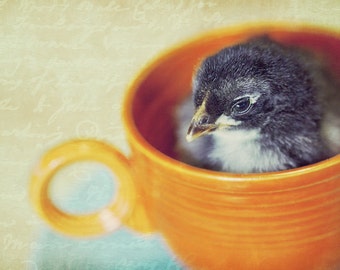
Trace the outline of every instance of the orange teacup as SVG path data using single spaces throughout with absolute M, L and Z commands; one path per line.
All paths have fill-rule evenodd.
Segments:
M 47 152 L 34 172 L 30 188 L 34 206 L 43 219 L 56 229 L 69 235 L 88 236 L 113 231 L 122 223 L 138 231 L 159 231 L 183 262 L 194 269 L 236 269 L 263 270 L 340 269 L 340 155 L 312 165 L 286 171 L 258 174 L 233 174 L 210 171 L 190 166 L 177 160 L 173 149 L 175 144 L 173 112 L 177 104 L 190 93 L 192 73 L 200 59 L 224 47 L 264 33 L 281 42 L 307 47 L 327 57 L 335 73 L 340 77 L 340 34 L 310 27 L 263 26 L 243 27 L 213 31 L 169 51 L 144 69 L 128 90 L 123 113 L 126 131 L 132 154 L 127 158 L 112 146 L 93 140 L 78 140 L 66 143 Z M 63 166 L 82 160 L 94 160 L 105 164 L 119 177 L 119 189 L 114 202 L 95 213 L 84 215 L 72 215 L 57 208 L 47 194 L 53 175 Z

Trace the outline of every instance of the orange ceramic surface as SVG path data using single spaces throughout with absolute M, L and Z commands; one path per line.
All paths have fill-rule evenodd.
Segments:
M 110 146 L 95 141 L 75 141 L 67 144 L 81 148 L 90 143 L 94 148 L 88 148 L 86 153 L 74 151 L 74 157 L 64 159 L 60 158 L 70 153 L 66 150 L 48 153 L 34 173 L 31 191 L 32 199 L 36 208 L 43 218 L 60 231 L 73 235 L 91 235 L 114 230 L 117 219 L 136 230 L 145 231 L 157 230 L 162 233 L 170 246 L 183 262 L 194 269 L 236 269 L 263 270 L 340 269 L 340 155 L 313 165 L 286 171 L 260 174 L 233 174 L 209 171 L 193 167 L 177 161 L 173 150 L 175 141 L 174 132 L 175 126 L 172 116 L 176 105 L 189 94 L 192 74 L 200 59 L 224 47 L 264 33 L 281 42 L 300 45 L 313 50 L 329 59 L 333 71 L 340 77 L 340 34 L 309 27 L 277 26 L 263 26 L 244 27 L 214 31 L 172 49 L 147 67 L 129 87 L 125 101 L 123 114 L 126 131 L 132 154 L 127 159 Z M 73 216 L 60 212 L 50 201 L 46 194 L 49 180 L 59 167 L 80 159 L 93 159 L 104 163 L 114 171 L 120 179 L 121 187 L 117 200 L 98 213 L 87 216 Z M 83 224 L 84 228 L 80 233 L 75 228 L 75 224 Z M 52 219 L 56 212 L 62 220 Z M 104 154 L 92 150 L 101 147 Z

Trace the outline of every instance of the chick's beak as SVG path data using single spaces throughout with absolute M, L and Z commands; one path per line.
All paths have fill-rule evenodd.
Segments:
M 189 143 L 197 138 L 209 133 L 215 130 L 219 127 L 216 123 L 215 125 L 215 119 L 213 119 L 207 114 L 205 106 L 205 102 L 203 102 L 203 104 L 198 108 L 193 117 L 189 126 L 186 138 L 186 139 Z

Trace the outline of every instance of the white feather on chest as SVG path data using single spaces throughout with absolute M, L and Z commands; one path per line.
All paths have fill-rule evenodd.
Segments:
M 284 169 L 284 158 L 278 154 L 270 150 L 263 150 L 259 144 L 260 136 L 261 136 L 259 130 L 231 130 L 229 131 L 218 131 L 211 135 L 214 142 L 214 146 L 212 150 L 209 154 L 209 159 L 218 161 L 216 162 L 220 164 L 222 170 L 237 173 L 256 172 L 276 170 L 281 167 Z

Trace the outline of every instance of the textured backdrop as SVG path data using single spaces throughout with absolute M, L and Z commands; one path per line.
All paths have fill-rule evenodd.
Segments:
M 128 150 L 120 117 L 121 105 L 125 90 L 131 81 L 145 64 L 165 49 L 181 41 L 207 30 L 243 23 L 267 21 L 298 23 L 306 23 L 340 29 L 340 0 L 282 1 L 227 1 L 182 0 L 176 1 L 134 1 L 130 0 L 114 1 L 30 1 L 0 0 L 0 173 L 0 269 L 23 269 L 27 266 L 36 267 L 33 254 L 44 248 L 41 244 L 41 225 L 31 209 L 27 192 L 27 186 L 30 172 L 39 156 L 51 146 L 72 138 L 93 137 L 108 141 L 120 147 L 124 153 Z M 58 236 L 52 237 L 48 240 L 51 246 Z

